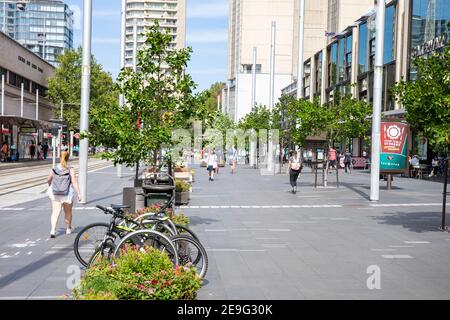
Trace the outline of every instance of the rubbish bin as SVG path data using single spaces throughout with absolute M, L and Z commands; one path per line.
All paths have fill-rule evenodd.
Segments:
M 133 188 L 129 187 L 127 188 L 123 188 L 123 204 L 131 207 L 124 210 L 129 213 L 135 213 L 137 209 L 141 209 L 145 207 L 145 194 L 143 189 L 138 187 Z

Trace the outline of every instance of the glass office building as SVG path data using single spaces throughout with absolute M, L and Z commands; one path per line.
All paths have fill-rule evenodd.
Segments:
M 56 65 L 57 56 L 67 49 L 73 49 L 73 13 L 67 4 L 59 0 L 40 0 L 23 2 L 17 1 L 8 1 L 0 0 L 0 30 L 8 35 L 50 63 Z

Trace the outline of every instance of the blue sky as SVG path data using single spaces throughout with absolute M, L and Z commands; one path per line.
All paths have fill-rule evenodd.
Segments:
M 186 34 L 187 45 L 192 47 L 194 51 L 188 66 L 188 71 L 193 77 L 198 86 L 198 90 L 207 89 L 214 82 L 226 80 L 227 57 L 227 50 L 228 0 L 187 0 L 187 30 Z M 93 53 L 98 61 L 102 64 L 105 70 L 111 73 L 115 78 L 120 69 L 120 16 L 121 0 L 93 0 L 93 15 L 92 46 Z M 81 17 L 83 6 L 83 0 L 65 0 L 66 4 L 72 5 L 75 12 L 74 47 L 81 45 L 82 33 L 81 27 L 82 23 Z

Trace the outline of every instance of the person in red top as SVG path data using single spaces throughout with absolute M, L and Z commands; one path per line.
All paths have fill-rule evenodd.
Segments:
M 329 150 L 329 156 L 330 166 L 333 168 L 337 167 L 336 166 L 336 150 L 332 147 L 330 147 Z

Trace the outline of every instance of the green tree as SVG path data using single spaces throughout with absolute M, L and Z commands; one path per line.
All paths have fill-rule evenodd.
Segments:
M 198 98 L 192 94 L 195 84 L 190 76 L 184 72 L 193 49 L 189 48 L 177 50 L 168 48 L 172 38 L 170 34 L 161 32 L 158 24 L 154 23 L 146 34 L 145 46 L 137 54 L 137 71 L 127 68 L 121 70 L 118 79 L 118 89 L 124 96 L 127 102 L 124 106 L 113 109 L 104 109 L 95 116 L 94 122 L 103 129 L 101 134 L 91 134 L 89 138 L 99 144 L 104 144 L 106 135 L 112 136 L 117 148 L 105 154 L 105 158 L 111 159 L 115 163 L 121 163 L 131 166 L 142 160 L 152 163 L 156 161 L 157 154 L 162 147 L 170 147 L 172 130 L 178 127 L 183 127 L 188 119 L 192 118 Z
M 212 112 L 217 111 L 217 97 L 222 95 L 222 90 L 225 88 L 226 84 L 221 82 L 217 82 L 213 84 L 212 84 L 210 88 L 206 90 L 207 98 L 205 102 L 204 103 L 204 107 L 208 110 Z
M 68 124 L 69 130 L 75 130 L 79 127 L 80 113 L 81 87 L 82 47 L 75 50 L 66 50 L 63 54 L 58 57 L 58 67 L 56 68 L 54 77 L 48 79 L 48 97 L 55 105 L 60 106 L 61 102 L 65 103 L 64 107 L 64 119 Z M 99 107 L 103 108 L 107 108 L 111 107 L 117 103 L 118 92 L 115 89 L 111 75 L 103 70 L 102 64 L 101 66 L 92 55 L 91 73 L 90 116 L 92 117 Z M 54 116 L 60 118 L 60 108 L 55 108 Z M 91 125 L 91 130 L 96 131 L 95 125 Z
M 391 89 L 396 99 L 406 109 L 406 119 L 413 129 L 420 132 L 427 138 L 432 148 L 436 151 L 444 152 L 448 154 L 450 143 L 450 44 L 447 44 L 443 53 L 435 53 L 428 57 L 414 59 L 412 63 L 418 74 L 418 79 L 414 81 L 400 81 Z

